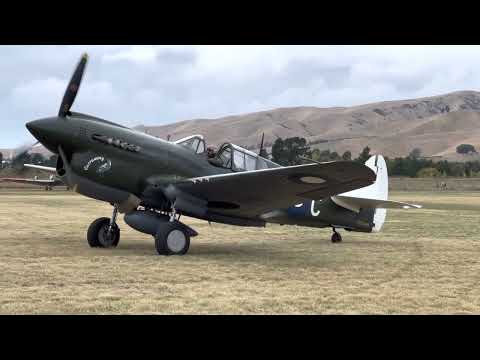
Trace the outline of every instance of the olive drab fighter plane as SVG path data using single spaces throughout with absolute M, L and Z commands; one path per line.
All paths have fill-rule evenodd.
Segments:
M 87 241 L 90 246 L 103 248 L 116 247 L 120 239 L 120 230 L 116 222 L 118 213 L 123 213 L 125 222 L 134 229 L 153 236 L 158 255 L 183 255 L 188 251 L 191 237 L 198 235 L 196 231 L 179 220 L 182 215 L 219 223 L 241 226 L 263 227 L 268 223 L 272 223 L 318 227 L 331 227 L 333 231 L 332 242 L 338 242 L 342 240 L 336 229 L 365 232 L 379 231 L 384 223 L 387 208 L 412 208 L 420 206 L 388 201 L 388 177 L 384 159 L 380 156 L 373 156 L 364 164 L 347 161 L 339 161 L 284 167 L 245 149 L 230 143 L 223 144 L 216 153 L 208 152 L 204 138 L 199 134 L 175 141 L 166 141 L 97 117 L 70 111 L 77 94 L 88 58 L 85 53 L 71 77 L 57 116 L 27 122 L 26 126 L 33 136 L 50 151 L 59 155 L 54 173 L 57 177 L 75 191 L 85 196 L 109 203 L 113 206 L 113 216 L 96 219 L 88 228 Z

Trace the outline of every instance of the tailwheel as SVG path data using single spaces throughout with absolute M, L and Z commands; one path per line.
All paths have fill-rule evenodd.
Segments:
M 155 237 L 155 245 L 158 255 L 182 255 L 186 254 L 189 248 L 190 242 L 190 236 L 186 231 L 184 226 L 180 222 L 174 221 L 163 224 L 159 228 Z
M 342 238 L 340 234 L 337 232 L 336 232 L 335 228 L 333 228 L 333 232 L 334 232 L 332 235 L 331 239 L 332 243 L 337 243 L 342 242 Z
M 90 247 L 94 247 L 107 248 L 116 247 L 120 240 L 120 229 L 116 223 L 117 209 L 115 206 L 114 209 L 113 214 L 111 219 L 104 217 L 96 219 L 90 226 L 87 233 L 87 240 Z

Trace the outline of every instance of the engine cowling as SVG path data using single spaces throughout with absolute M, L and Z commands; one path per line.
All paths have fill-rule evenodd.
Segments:
M 73 171 L 72 167 L 63 150 L 59 146 L 59 160 L 57 160 L 57 173 L 68 186 L 72 187 L 74 191 L 88 197 L 103 201 L 117 205 L 118 209 L 120 213 L 127 213 L 136 209 L 141 202 L 140 198 L 133 194 L 92 180 L 84 176 L 80 176 Z

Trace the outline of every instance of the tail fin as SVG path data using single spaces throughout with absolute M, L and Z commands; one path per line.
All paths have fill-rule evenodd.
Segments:
M 373 221 L 374 225 L 372 229 L 373 232 L 379 232 L 384 224 L 386 218 L 387 208 L 401 208 L 405 209 L 412 208 L 419 208 L 422 206 L 392 201 L 388 201 L 388 176 L 387 165 L 382 155 L 375 155 L 368 159 L 364 164 L 376 173 L 376 181 L 371 185 L 348 192 L 333 196 L 332 199 L 336 204 L 356 212 L 360 212 L 360 209 L 374 209 Z
M 383 156 L 379 155 L 374 155 L 368 159 L 365 163 L 365 165 L 374 171 L 376 175 L 376 181 L 372 184 L 368 186 L 354 190 L 345 193 L 339 194 L 339 196 L 360 198 L 380 200 L 388 200 L 388 177 L 387 166 Z
M 368 191 L 371 193 L 372 199 L 379 200 L 388 200 L 388 172 L 386 163 L 382 155 L 377 155 L 372 157 L 364 164 L 376 172 L 377 176 L 375 183 L 366 188 L 370 188 Z M 375 211 L 373 220 L 374 224 L 372 231 L 376 232 L 380 231 L 386 219 L 387 209 L 383 208 L 376 208 Z

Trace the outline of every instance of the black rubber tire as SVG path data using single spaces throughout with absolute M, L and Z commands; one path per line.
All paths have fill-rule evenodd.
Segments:
M 341 235 L 339 233 L 335 232 L 332 235 L 331 239 L 332 243 L 338 243 L 342 241 Z
M 108 227 L 110 223 L 110 219 L 106 217 L 95 219 L 89 227 L 87 233 L 87 240 L 90 247 L 99 247 L 104 248 L 99 239 L 99 233 L 103 227 Z M 119 227 L 115 223 L 114 227 L 115 237 L 111 247 L 115 247 L 119 244 L 120 238 L 120 231 Z
M 183 255 L 187 253 L 190 245 L 190 237 L 184 229 L 184 228 L 180 223 L 176 222 L 161 224 L 154 238 L 155 240 L 155 246 L 156 250 L 159 255 Z M 174 230 L 178 230 L 182 232 L 185 237 L 185 244 L 180 251 L 174 251 L 169 248 L 167 240 L 169 234 Z

